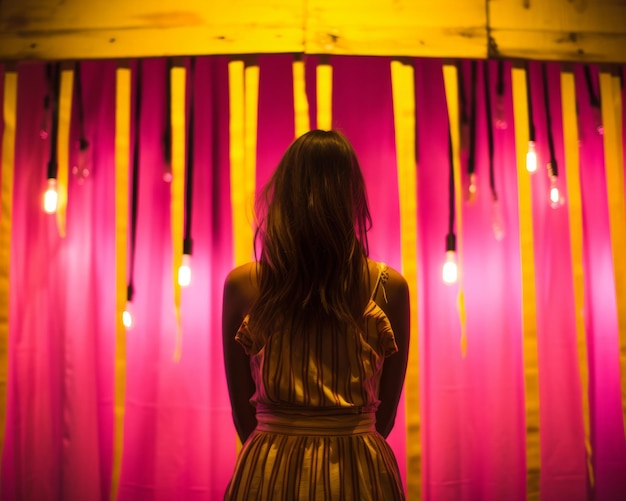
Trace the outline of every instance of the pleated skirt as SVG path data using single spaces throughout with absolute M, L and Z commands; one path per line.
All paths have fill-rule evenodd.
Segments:
M 393 452 L 383 437 L 374 428 L 374 414 L 331 416 L 312 415 L 257 415 L 259 425 L 243 446 L 238 457 L 234 472 L 225 494 L 224 500 L 329 501 L 392 501 L 405 499 L 397 462 Z

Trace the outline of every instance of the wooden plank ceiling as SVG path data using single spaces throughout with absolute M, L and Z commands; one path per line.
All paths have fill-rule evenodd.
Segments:
M 60 60 L 226 54 L 289 53 L 407 56 L 455 58 L 483 58 L 492 57 L 590 62 L 626 63 L 626 0 L 263 0 L 41 0 L 0 0 L 0 60 Z

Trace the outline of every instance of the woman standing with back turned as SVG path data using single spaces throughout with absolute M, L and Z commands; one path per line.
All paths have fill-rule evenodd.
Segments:
M 396 460 L 385 439 L 393 427 L 407 364 L 409 336 L 409 299 L 407 282 L 397 271 L 368 259 L 367 233 L 371 223 L 363 177 L 354 150 L 343 134 L 333 131 L 309 131 L 290 145 L 265 189 L 257 207 L 258 225 L 255 242 L 261 247 L 259 260 L 232 270 L 225 281 L 223 312 L 223 341 L 227 381 L 235 425 L 243 446 L 225 496 L 227 500 L 394 500 L 405 499 Z

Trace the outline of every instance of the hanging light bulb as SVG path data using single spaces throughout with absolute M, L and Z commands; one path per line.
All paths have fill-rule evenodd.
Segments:
M 559 180 L 558 175 L 556 169 L 556 165 L 552 163 L 548 163 L 547 168 L 550 181 L 550 190 L 549 194 L 550 202 L 551 207 L 555 209 L 563 205 L 565 200 L 562 191 L 559 186 Z
M 475 200 L 477 192 L 476 175 L 477 174 L 473 173 L 469 175 L 468 187 L 467 192 L 467 198 L 468 202 L 472 203 Z
M 55 178 L 48 178 L 47 188 L 44 194 L 43 201 L 43 207 L 45 212 L 49 214 L 55 213 L 57 209 L 58 199 L 57 186 L 57 182 Z
M 526 168 L 529 173 L 534 173 L 537 169 L 537 157 L 535 147 L 535 142 L 531 140 L 528 143 L 528 150 L 526 156 Z
M 76 166 L 75 164 L 72 168 L 73 175 L 77 177 L 79 184 L 81 184 L 89 177 L 90 173 L 89 166 L 90 162 L 89 155 L 90 151 L 89 147 L 89 143 L 86 139 L 82 138 L 78 142 L 78 150 Z
M 504 96 L 497 94 L 495 104 L 495 128 L 499 130 L 506 130 L 508 126 L 504 109 Z
M 550 203 L 551 207 L 556 209 L 564 204 L 564 197 L 562 191 L 559 189 L 558 176 L 550 176 Z
M 188 237 L 183 240 L 183 251 L 182 262 L 178 270 L 178 284 L 182 287 L 186 287 L 190 285 L 191 281 L 191 259 L 192 249 L 193 243 L 191 238 Z
M 182 259 L 182 263 L 178 270 L 178 282 L 181 287 L 186 287 L 190 285 L 191 279 L 190 254 L 183 254 Z
M 596 131 L 599 135 L 603 136 L 604 134 L 604 129 L 603 125 L 601 109 L 599 105 L 595 105 L 597 106 L 592 106 L 592 113 L 594 121 Z
M 503 219 L 502 208 L 497 196 L 494 195 L 492 205 L 492 229 L 496 240 L 502 240 L 504 237 L 504 224 Z
M 458 267 L 457 267 L 455 235 L 449 233 L 446 237 L 446 260 L 443 266 L 442 273 L 443 283 L 450 284 L 456 283 L 458 276 Z
M 131 301 L 127 301 L 125 309 L 122 314 L 122 318 L 123 324 L 127 330 L 132 328 L 134 319 L 132 313 L 132 303 Z
M 456 251 L 446 251 L 446 260 L 443 266 L 442 276 L 444 283 L 449 284 L 456 283 L 458 276 L 458 271 L 456 259 Z
M 131 282 L 127 288 L 127 299 L 125 309 L 122 314 L 122 318 L 123 324 L 127 330 L 132 328 L 134 324 L 132 301 L 134 293 L 134 288 Z

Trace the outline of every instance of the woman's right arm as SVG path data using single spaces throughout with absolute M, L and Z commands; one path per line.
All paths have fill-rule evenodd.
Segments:
M 410 302 L 408 285 L 404 277 L 392 268 L 388 268 L 389 274 L 389 280 L 385 286 L 386 294 L 386 301 L 380 289 L 377 295 L 376 300 L 386 314 L 391 324 L 397 346 L 399 351 L 384 360 L 379 393 L 380 403 L 377 413 L 376 429 L 386 438 L 393 428 L 404 383 L 408 360 L 408 355 L 410 336 Z
M 256 427 L 257 422 L 254 408 L 249 401 L 255 390 L 255 385 L 251 374 L 249 358 L 244 349 L 234 338 L 255 297 L 256 291 L 253 281 L 254 262 L 232 270 L 226 278 L 224 287 L 222 315 L 222 331 L 225 371 L 233 418 L 236 430 L 240 439 L 243 443 Z

